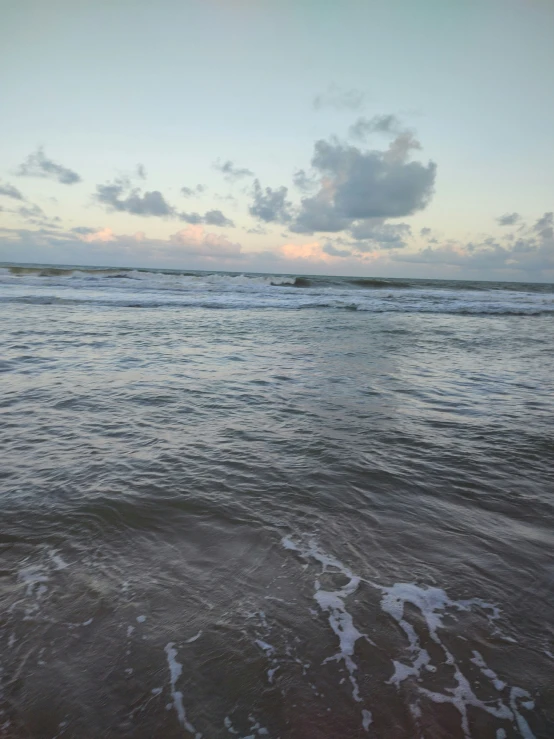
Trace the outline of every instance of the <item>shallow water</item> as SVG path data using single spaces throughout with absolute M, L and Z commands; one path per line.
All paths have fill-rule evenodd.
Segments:
M 0 737 L 228 737 L 335 738 L 550 737 L 554 735 L 554 470 L 553 287 L 393 281 L 371 286 L 314 277 L 306 285 L 291 278 L 111 271 L 101 274 L 67 268 L 62 274 L 6 269 L 0 277 L 1 465 L 0 474 Z

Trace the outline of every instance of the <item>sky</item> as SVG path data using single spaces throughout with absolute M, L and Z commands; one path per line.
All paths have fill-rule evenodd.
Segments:
M 1 0 L 0 73 L 2 135 L 0 139 L 0 261 L 17 262 L 318 274 L 554 281 L 554 3 L 550 0 L 256 0 Z

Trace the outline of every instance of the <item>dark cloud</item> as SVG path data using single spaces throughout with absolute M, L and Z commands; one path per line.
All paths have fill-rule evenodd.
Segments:
M 246 229 L 246 232 L 251 234 L 264 235 L 268 233 L 266 229 L 261 226 L 257 226 L 257 227 Z
M 533 231 L 538 232 L 543 239 L 552 239 L 554 235 L 554 212 L 546 212 L 541 218 L 537 220 L 533 227 Z
M 61 223 L 61 219 L 56 216 L 51 218 L 47 216 L 40 206 L 32 204 L 19 207 L 15 212 L 28 223 L 33 225 L 46 226 L 50 228 L 60 228 L 57 224 Z
M 211 210 L 206 212 L 203 217 L 197 213 L 193 213 L 189 214 L 185 213 L 179 213 L 179 219 L 192 224 L 202 224 L 225 227 L 234 227 L 234 222 L 228 218 L 219 210 Z
M 44 218 L 45 214 L 43 210 L 38 205 L 34 204 L 30 204 L 27 206 L 21 206 L 17 211 L 21 217 L 27 219 L 40 218 Z
M 413 131 L 403 128 L 398 118 L 392 114 L 386 114 L 384 115 L 377 115 L 370 119 L 364 118 L 360 118 L 349 128 L 349 136 L 362 142 L 372 133 L 380 133 L 394 135 L 395 137 L 390 145 L 387 154 L 387 158 L 398 159 L 403 159 L 407 157 L 412 150 L 419 150 L 422 148 L 420 143 L 415 137 Z
M 428 246 L 414 253 L 398 254 L 392 258 L 408 263 L 417 263 L 460 268 L 482 279 L 486 273 L 490 277 L 496 274 L 508 279 L 515 277 L 533 280 L 543 280 L 550 274 L 554 279 L 554 214 L 548 211 L 530 227 L 520 228 L 521 236 L 515 240 L 488 237 L 478 242 L 462 243 L 450 240 L 435 246 Z M 435 239 L 428 243 L 437 243 Z
M 321 175 L 321 188 L 315 196 L 303 199 L 291 230 L 300 233 L 311 233 L 317 231 L 337 232 L 351 227 L 355 221 L 404 217 L 425 208 L 433 194 L 436 171 L 436 164 L 430 161 L 427 166 L 417 162 L 407 162 L 408 153 L 414 146 L 413 140 L 399 142 L 399 136 L 385 152 L 371 150 L 367 151 L 335 141 L 320 140 L 316 142 L 312 166 Z
M 175 209 L 168 204 L 161 192 L 157 191 L 148 191 L 142 194 L 140 188 L 135 188 L 127 193 L 128 183 L 123 180 L 117 180 L 113 184 L 97 185 L 95 197 L 96 201 L 105 206 L 110 211 L 127 212 L 135 215 L 146 216 L 171 217 L 175 215 Z
M 411 150 L 421 150 L 422 148 L 420 143 L 411 132 L 405 131 L 397 136 L 391 143 L 387 152 L 385 153 L 385 157 L 390 160 L 404 161 L 410 154 Z
M 299 169 L 294 172 L 293 177 L 293 182 L 295 186 L 298 189 L 304 192 L 308 192 L 312 190 L 317 187 L 318 183 L 317 179 L 312 175 L 307 174 L 304 169 Z
M 76 233 L 80 235 L 86 235 L 99 232 L 98 231 L 98 229 L 89 227 L 75 227 L 69 230 L 73 233 Z
M 220 210 L 216 209 L 205 212 L 204 223 L 208 225 L 218 226 L 233 227 L 234 223 L 231 219 L 227 218 Z
M 139 163 L 137 166 L 136 170 L 138 178 L 144 180 L 147 178 L 147 173 L 145 168 L 143 164 Z
M 267 187 L 263 189 L 260 184 L 259 180 L 256 179 L 253 186 L 253 204 L 248 208 L 251 215 L 265 222 L 287 223 L 291 217 L 290 212 L 291 204 L 287 199 L 288 189 L 284 186 L 274 189 Z
M 425 228 L 421 228 L 420 233 L 421 236 L 424 237 L 429 236 L 431 233 L 431 229 L 427 227 L 423 227 Z
M 378 133 L 397 134 L 401 132 L 402 128 L 399 119 L 393 114 L 386 114 L 382 115 L 376 115 L 369 119 L 365 117 L 360 117 L 349 129 L 349 136 L 357 140 L 361 141 L 365 140 L 367 136 L 373 133 Z
M 199 213 L 195 212 L 190 213 L 184 212 L 179 213 L 179 219 L 185 222 L 193 225 L 197 225 L 203 223 L 203 217 Z
M 353 223 L 350 229 L 350 233 L 355 240 L 367 242 L 367 250 L 373 249 L 377 246 L 387 249 L 398 248 L 405 248 L 407 245 L 406 238 L 411 237 L 411 229 L 409 225 L 405 223 L 394 224 L 384 223 L 378 220 L 367 220 L 363 221 L 357 221 Z
M 159 190 L 153 190 L 149 192 L 144 192 L 138 187 L 132 188 L 128 179 L 123 178 L 104 185 L 97 185 L 94 197 L 97 202 L 106 207 L 107 211 L 116 211 L 139 216 L 165 218 L 174 218 L 195 225 L 202 223 L 212 226 L 232 226 L 235 224 L 219 210 L 209 210 L 203 216 L 199 213 L 188 213 L 178 210 L 168 202 Z
M 191 197 L 196 195 L 201 194 L 206 190 L 205 186 L 201 184 L 197 184 L 194 188 L 186 187 L 187 186 L 182 187 L 180 193 L 185 197 Z
M 325 92 L 318 95 L 313 99 L 313 109 L 318 110 L 328 107 L 338 110 L 359 110 L 363 107 L 365 95 L 357 89 L 345 89 L 335 85 L 330 85 Z
M 17 171 L 18 176 L 23 176 L 47 178 L 55 180 L 63 184 L 69 185 L 77 183 L 81 181 L 81 177 L 74 171 L 57 163 L 45 156 L 43 148 L 39 147 L 36 152 L 29 155 Z
M 9 183 L 0 183 L 0 195 L 3 196 L 18 200 L 24 200 L 22 193 L 19 190 Z
M 343 257 L 349 257 L 353 256 L 353 252 L 348 249 L 341 249 L 334 246 L 331 242 L 327 242 L 322 248 L 323 252 L 332 256 Z
M 247 168 L 241 168 L 237 166 L 230 160 L 228 160 L 222 163 L 219 160 L 214 163 L 214 168 L 221 172 L 227 180 L 234 181 L 242 178 L 254 176 L 253 172 Z
M 129 180 L 123 178 L 107 184 L 96 186 L 95 200 L 110 211 L 126 212 L 134 215 L 146 217 L 158 217 L 172 219 L 178 219 L 193 225 L 202 224 L 231 227 L 235 224 L 219 210 L 211 210 L 202 215 L 195 212 L 190 213 L 178 211 L 175 207 L 168 202 L 159 190 L 143 192 L 140 188 L 131 188 Z
M 518 223 L 521 219 L 520 215 L 516 212 L 511 213 L 507 213 L 501 216 L 496 219 L 500 226 L 509 226 Z

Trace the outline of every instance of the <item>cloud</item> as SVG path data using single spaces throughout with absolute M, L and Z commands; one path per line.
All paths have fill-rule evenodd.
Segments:
M 144 180 L 148 177 L 147 176 L 146 170 L 143 164 L 139 163 L 137 166 L 136 171 L 138 178 Z
M 304 192 L 309 192 L 316 188 L 318 184 L 317 178 L 312 175 L 307 174 L 304 169 L 299 169 L 294 172 L 293 177 L 293 182 L 296 188 Z
M 291 217 L 290 213 L 291 203 L 286 199 L 288 190 L 285 186 L 274 189 L 267 187 L 263 190 L 258 179 L 255 179 L 253 187 L 253 201 L 249 209 L 251 215 L 267 223 L 272 222 L 283 223 L 287 223 Z
M 431 233 L 431 229 L 428 227 L 422 227 L 420 231 L 420 235 L 423 237 L 428 237 Z
M 241 244 L 232 242 L 223 236 L 205 231 L 203 225 L 189 226 L 174 233 L 167 239 L 150 239 L 142 231 L 131 234 L 118 234 L 108 227 L 95 228 L 85 227 L 76 227 L 68 231 L 43 228 L 37 230 L 0 228 L 0 259 L 64 264 L 135 265 L 165 266 L 199 268 L 223 268 L 230 263 L 238 267 L 243 259 Z
M 17 214 L 26 222 L 33 225 L 45 226 L 49 228 L 57 229 L 62 220 L 58 217 L 48 217 L 42 209 L 37 204 L 28 203 L 27 205 L 21 206 L 16 210 L 10 212 Z
M 302 244 L 288 243 L 283 245 L 277 250 L 280 255 L 286 259 L 291 260 L 301 260 L 331 262 L 331 255 L 324 251 L 320 243 L 316 241 Z
M 353 256 L 353 252 L 348 249 L 341 249 L 334 246 L 331 242 L 327 242 L 323 247 L 323 252 L 329 255 L 344 258 Z
M 330 240 L 287 241 L 270 249 L 246 252 L 225 237 L 205 231 L 202 225 L 191 225 L 174 233 L 167 239 L 150 239 L 142 231 L 129 235 L 115 233 L 110 227 L 94 228 L 79 226 L 67 231 L 45 227 L 33 230 L 0 228 L 0 260 L 17 261 L 128 266 L 179 267 L 193 269 L 227 269 L 239 271 L 320 274 L 356 274 L 505 280 L 554 281 L 554 238 L 548 234 L 554 215 L 547 211 L 530 226 L 518 227 L 516 240 L 488 237 L 479 241 L 462 242 L 451 240 L 415 251 L 404 249 L 383 249 L 381 242 L 365 240 L 348 241 L 341 237 Z M 380 227 L 408 225 L 383 223 Z
M 38 205 L 34 204 L 30 204 L 27 206 L 21 206 L 17 211 L 19 215 L 25 219 L 29 219 L 44 218 L 45 214 L 43 210 Z
M 257 226 L 252 228 L 246 229 L 246 232 L 251 234 L 264 235 L 268 233 L 266 229 L 261 226 Z
M 356 221 L 353 225 L 350 231 L 353 238 L 357 240 L 366 242 L 366 246 L 365 250 L 375 249 L 376 245 L 386 249 L 397 248 L 405 248 L 407 245 L 406 239 L 411 236 L 411 227 L 405 223 L 392 224 L 381 221 L 377 219 L 371 219 L 363 221 Z
M 321 188 L 315 196 L 303 199 L 291 230 L 299 233 L 336 232 L 353 227 L 356 221 L 370 219 L 382 219 L 404 217 L 425 208 L 433 194 L 436 172 L 436 164 L 430 161 L 426 166 L 418 162 L 407 161 L 410 149 L 415 147 L 413 140 L 399 140 L 399 136 L 385 152 L 372 150 L 367 151 L 335 141 L 320 140 L 316 142 L 311 165 L 321 176 Z
M 511 213 L 507 213 L 501 216 L 496 219 L 500 226 L 508 226 L 513 225 L 517 223 L 521 220 L 521 216 L 516 212 Z
M 100 229 L 73 229 L 71 230 L 77 233 L 83 242 L 90 243 L 107 243 L 117 241 L 117 238 L 112 229 L 107 227 Z
M 179 219 L 191 224 L 201 224 L 203 223 L 208 225 L 226 227 L 234 227 L 234 222 L 228 218 L 219 210 L 211 210 L 206 212 L 204 216 L 201 215 L 195 212 L 191 213 L 181 212 L 179 215 Z
M 421 150 L 422 148 L 420 143 L 411 132 L 407 131 L 399 134 L 391 143 L 387 152 L 385 152 L 384 157 L 389 160 L 402 162 L 407 158 L 412 150 Z
M 190 254 L 208 256 L 238 256 L 242 250 L 240 244 L 229 241 L 226 237 L 208 232 L 200 225 L 192 225 L 178 231 L 170 236 L 167 240 L 147 238 L 144 233 L 138 232 L 132 235 L 116 235 L 112 229 L 107 227 L 95 229 L 84 228 L 72 229 L 80 241 L 91 244 L 108 243 L 122 246 L 131 244 L 135 244 L 138 255 L 147 248 L 153 250 L 153 253 L 159 253 L 159 249 L 165 252 L 172 249 L 181 254 L 185 251 Z
M 359 141 L 364 141 L 368 135 L 375 133 L 398 134 L 402 130 L 400 122 L 394 114 L 386 114 L 382 115 L 376 115 L 369 119 L 365 117 L 361 117 L 353 124 L 349 127 L 349 136 Z
M 360 110 L 363 106 L 365 98 L 364 94 L 360 91 L 356 89 L 348 89 L 342 88 L 336 85 L 330 85 L 325 92 L 315 96 L 312 105 L 315 110 L 321 110 L 322 108 L 329 107 L 338 110 Z
M 202 226 L 190 226 L 186 229 L 184 229 L 170 236 L 169 242 L 185 247 L 192 254 L 207 256 L 211 257 L 216 256 L 224 257 L 237 256 L 241 253 L 241 244 L 230 242 L 226 237 L 210 233 L 205 232 Z
M 95 200 L 102 205 L 109 211 L 124 212 L 145 217 L 157 217 L 181 220 L 191 224 L 202 224 L 231 227 L 235 224 L 219 210 L 211 210 L 202 215 L 195 212 L 190 213 L 178 211 L 175 207 L 168 202 L 160 191 L 147 191 L 143 193 L 140 188 L 131 188 L 129 180 L 125 179 L 119 179 L 111 183 L 96 186 Z
M 70 233 L 75 233 L 81 235 L 86 235 L 95 233 L 99 230 L 91 227 L 75 227 L 70 229 Z
M 185 197 L 191 197 L 196 195 L 201 194 L 206 190 L 205 186 L 201 184 L 197 184 L 194 188 L 187 187 L 185 186 L 181 188 L 181 194 Z
M 378 133 L 394 135 L 395 137 L 390 145 L 386 156 L 390 159 L 397 159 L 402 160 L 407 157 L 412 150 L 421 150 L 421 143 L 414 137 L 414 132 L 407 128 L 403 128 L 398 118 L 393 114 L 375 115 L 370 119 L 362 117 L 357 120 L 349 129 L 349 136 L 361 142 L 365 141 L 371 133 Z
M 218 226 L 225 227 L 234 227 L 234 222 L 223 214 L 221 210 L 217 209 L 212 209 L 214 210 L 207 211 L 204 216 L 203 222 L 208 225 Z
M 213 164 L 214 168 L 221 172 L 227 180 L 234 181 L 242 178 L 254 176 L 254 174 L 249 168 L 241 168 L 237 166 L 230 160 L 221 163 L 219 159 Z
M 23 176 L 47 178 L 55 180 L 62 184 L 71 185 L 81 181 L 81 177 L 74 171 L 57 163 L 45 156 L 43 148 L 39 147 L 36 152 L 30 154 L 17 170 L 18 176 Z
M 125 180 L 118 180 L 112 184 L 96 185 L 95 199 L 109 210 L 129 213 L 142 216 L 170 217 L 175 215 L 175 209 L 169 205 L 160 191 L 148 191 L 142 194 L 140 188 L 134 188 L 126 195 L 128 184 Z
M 533 227 L 533 231 L 538 232 L 543 239 L 552 239 L 554 235 L 554 212 L 546 212 L 541 218 L 537 220 Z
M 513 239 L 506 237 L 498 240 L 492 237 L 487 237 L 480 241 L 463 243 L 454 240 L 450 240 L 436 246 L 428 246 L 416 252 L 395 254 L 391 257 L 408 264 L 416 263 L 435 266 L 456 268 L 463 274 L 479 279 L 526 279 L 532 281 L 544 279 L 549 276 L 554 280 L 554 213 L 547 212 L 531 226 L 518 229 L 518 237 Z
M 22 194 L 19 190 L 9 183 L 0 183 L 0 195 L 13 199 L 20 200 L 25 200 Z

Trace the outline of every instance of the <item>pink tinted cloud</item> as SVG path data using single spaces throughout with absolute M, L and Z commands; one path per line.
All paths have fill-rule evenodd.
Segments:
M 206 232 L 201 225 L 191 225 L 186 228 L 179 231 L 169 237 L 169 242 L 183 247 L 191 253 L 198 254 L 203 254 L 207 256 L 239 256 L 241 252 L 241 244 L 231 242 L 225 237 L 217 234 Z
M 316 241 L 304 244 L 297 244 L 291 243 L 283 245 L 277 249 L 277 253 L 286 259 L 297 259 L 321 261 L 326 262 L 333 261 L 334 258 L 323 251 L 320 243 Z
M 239 258 L 241 254 L 241 244 L 229 241 L 226 237 L 213 233 L 208 232 L 200 225 L 191 225 L 171 235 L 167 240 L 148 238 L 143 231 L 132 234 L 115 234 L 111 228 L 107 227 L 97 229 L 90 233 L 76 235 L 78 239 L 88 244 L 117 246 L 143 256 L 147 254 L 152 256 L 171 257 L 178 257 L 188 254 L 197 256 L 227 258 Z
M 112 229 L 106 226 L 105 228 L 97 230 L 93 232 L 79 235 L 79 238 L 83 241 L 87 243 L 102 242 L 109 242 L 116 241 L 118 237 L 114 234 Z

